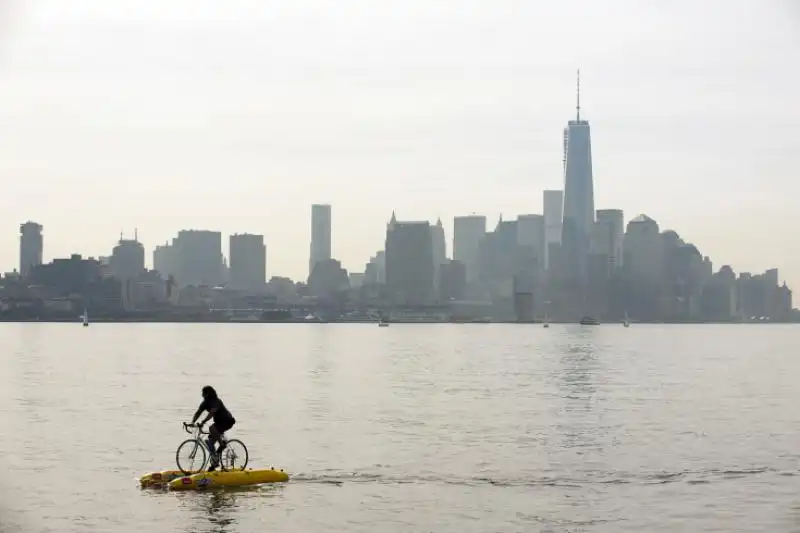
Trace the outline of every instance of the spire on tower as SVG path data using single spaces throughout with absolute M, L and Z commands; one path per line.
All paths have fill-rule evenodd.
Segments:
M 577 73 L 577 103 L 576 107 L 577 115 L 577 120 L 579 123 L 580 119 L 580 71 L 578 68 Z

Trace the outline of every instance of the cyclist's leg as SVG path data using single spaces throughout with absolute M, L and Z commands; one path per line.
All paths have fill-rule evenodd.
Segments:
M 225 432 L 232 428 L 235 422 L 223 422 L 222 424 L 218 424 L 216 429 L 217 429 L 219 435 L 219 439 L 220 445 L 216 453 L 221 453 L 227 444 L 227 440 L 223 439 Z
M 207 443 L 212 454 L 216 453 L 215 447 L 215 443 L 219 441 L 220 432 L 217 427 L 216 422 L 209 427 L 209 434 L 207 439 Z
M 215 442 L 219 440 L 219 432 L 216 424 L 212 424 L 209 428 L 209 435 L 207 441 L 208 446 L 211 453 L 210 458 L 209 466 L 208 471 L 214 471 L 219 464 L 218 453 L 215 449 Z

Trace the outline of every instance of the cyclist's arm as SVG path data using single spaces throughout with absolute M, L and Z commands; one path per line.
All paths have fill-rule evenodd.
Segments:
M 216 413 L 217 409 L 216 407 L 211 407 L 213 408 L 208 409 L 208 414 L 205 418 L 200 424 L 201 426 L 206 424 L 205 423 L 212 418 L 215 413 Z
M 205 399 L 200 405 L 194 415 L 192 419 L 191 424 L 195 424 L 195 423 L 202 413 L 203 411 L 207 410 L 207 403 Z

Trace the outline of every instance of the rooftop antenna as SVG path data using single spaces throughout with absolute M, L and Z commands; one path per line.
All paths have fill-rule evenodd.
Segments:
M 577 73 L 577 104 L 576 108 L 577 114 L 577 121 L 580 122 L 580 71 L 578 68 Z
M 135 228 L 134 237 L 134 241 L 137 241 L 138 243 L 138 228 Z

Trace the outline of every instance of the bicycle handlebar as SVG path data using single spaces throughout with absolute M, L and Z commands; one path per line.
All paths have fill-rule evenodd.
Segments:
M 199 424 L 194 424 L 183 422 L 183 427 L 186 432 L 191 434 L 191 430 L 188 428 L 197 427 L 198 429 L 200 434 L 208 434 L 208 432 L 202 430 L 202 426 Z

